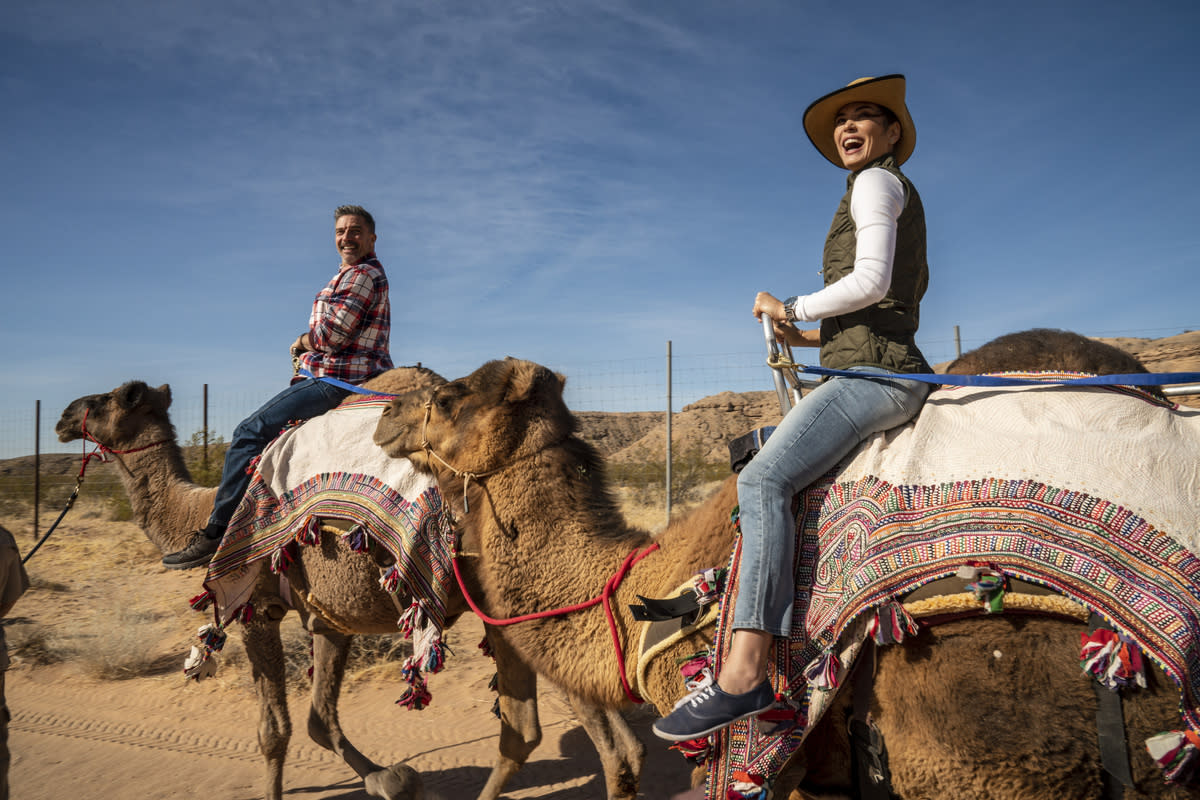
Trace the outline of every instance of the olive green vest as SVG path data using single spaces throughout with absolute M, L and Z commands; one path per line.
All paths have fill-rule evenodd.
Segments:
M 820 364 L 826 368 L 843 369 L 854 366 L 878 367 L 904 373 L 932 372 L 914 340 L 919 322 L 919 303 L 927 287 L 926 232 L 923 206 L 915 187 L 901 172 L 893 156 L 889 154 L 871 163 L 868 167 L 882 167 L 896 176 L 906 188 L 906 204 L 899 218 L 891 286 L 883 299 L 860 310 L 821 320 Z M 853 271 L 856 251 L 856 230 L 848 208 L 857 172 L 849 175 L 846 192 L 835 215 L 824 246 L 823 265 L 824 284 L 828 286 Z

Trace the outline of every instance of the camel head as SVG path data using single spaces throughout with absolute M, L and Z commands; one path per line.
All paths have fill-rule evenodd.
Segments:
M 486 474 L 562 441 L 575 431 L 575 423 L 562 398 L 565 378 L 543 366 L 527 361 L 508 358 L 486 363 L 471 374 L 429 390 L 409 392 L 392 400 L 382 413 L 373 438 L 392 457 L 407 457 L 422 470 L 433 471 L 435 465 L 429 462 L 427 451 L 462 473 Z
M 88 395 L 74 400 L 64 411 L 55 429 L 60 441 L 67 442 L 83 438 L 85 423 L 87 434 L 110 448 L 128 448 L 142 443 L 142 439 L 174 438 L 175 434 L 167 413 L 171 400 L 170 387 L 165 384 L 155 389 L 140 381 L 131 381 L 105 394 Z

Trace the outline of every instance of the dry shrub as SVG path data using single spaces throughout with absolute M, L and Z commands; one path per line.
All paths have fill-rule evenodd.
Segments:
M 401 668 L 403 661 L 412 654 L 411 643 L 400 635 L 360 635 L 352 638 L 345 670 L 346 677 L 351 680 L 401 680 Z M 297 621 L 293 624 L 286 620 L 281 627 L 284 654 L 286 678 L 290 686 L 305 690 L 311 685 L 312 651 L 312 637 Z
M 69 661 L 75 650 L 65 642 L 51 629 L 35 622 L 26 623 L 14 620 L 10 620 L 5 622 L 5 633 L 10 657 L 15 663 L 36 666 L 50 665 Z
M 144 643 L 154 635 L 153 625 L 157 617 L 155 613 L 120 607 L 115 613 L 93 616 L 91 629 L 80 637 L 82 641 L 74 658 L 83 673 L 98 679 L 117 680 L 161 674 L 165 669 L 164 658 L 146 647 Z
M 629 525 L 659 533 L 666 525 L 666 459 L 642 462 L 617 462 L 608 464 L 608 471 L 617 501 Z M 707 460 L 699 446 L 674 453 L 672 461 L 672 516 L 676 516 L 702 503 L 729 474 L 729 463 L 714 463 Z
M 143 612 L 124 610 L 112 615 L 94 615 L 81 621 L 86 623 L 65 633 L 35 622 L 25 622 L 19 618 L 5 624 L 10 655 L 17 661 L 38 666 L 69 662 L 90 678 L 117 680 L 161 674 L 169 667 L 161 655 L 154 655 L 144 644 L 155 615 Z
M 400 635 L 389 635 L 356 636 L 352 642 L 347 662 L 347 676 L 354 680 L 401 680 L 401 665 L 412 653 L 412 643 Z M 448 642 L 449 633 L 444 634 Z

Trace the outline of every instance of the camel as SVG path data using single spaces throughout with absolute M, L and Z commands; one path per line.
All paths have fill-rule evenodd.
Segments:
M 313 634 L 313 669 L 308 734 L 317 744 L 337 754 L 360 776 L 369 795 L 394 800 L 420 800 L 424 796 L 420 775 L 403 762 L 384 769 L 355 749 L 340 727 L 337 704 L 352 632 L 356 634 L 396 634 L 398 607 L 378 587 L 379 569 L 371 554 L 354 553 L 339 537 L 325 532 L 319 546 L 299 548 L 298 566 L 289 570 L 290 577 L 305 582 L 314 602 L 296 609 L 306 629 Z M 155 388 L 134 380 L 104 394 L 84 396 L 70 403 L 55 428 L 64 443 L 88 436 L 111 449 L 132 506 L 135 521 L 164 555 L 184 547 L 188 532 L 202 527 L 211 511 L 215 489 L 192 484 L 168 412 L 172 396 L 168 385 Z M 278 627 L 290 608 L 280 595 L 279 578 L 264 569 L 252 601 L 257 612 L 241 631 L 260 705 L 258 741 L 266 763 L 265 798 L 283 800 L 283 766 L 292 729 L 286 702 L 285 661 Z M 505 641 L 489 632 L 488 637 L 496 659 L 501 727 L 498 756 L 478 800 L 494 800 L 541 740 L 534 673 L 512 654 Z M 617 713 L 591 707 L 568 695 L 567 699 L 599 751 L 609 783 L 610 800 L 627 800 L 641 768 L 643 749 Z M 400 393 L 445 382 L 439 375 L 421 366 L 397 368 L 364 384 L 365 388 L 384 393 Z M 457 592 L 447 599 L 447 626 L 468 608 Z
M 737 501 L 733 475 L 697 510 L 674 521 L 656 538 L 625 523 L 610 494 L 597 451 L 576 436 L 572 416 L 562 399 L 563 377 L 531 361 L 491 361 L 463 379 L 394 398 L 380 417 L 374 440 L 391 456 L 404 457 L 435 475 L 455 515 L 461 542 L 458 563 L 465 592 L 492 618 L 509 618 L 577 604 L 612 584 L 630 554 L 647 554 L 611 593 L 612 630 L 624 645 L 623 658 L 617 657 L 605 612 L 599 607 L 503 627 L 501 637 L 540 674 L 602 707 L 628 706 L 620 675 L 634 673 L 638 654 L 630 652 L 637 627 L 628 607 L 642 597 L 668 597 L 698 571 L 727 563 L 736 535 L 729 513 Z M 887 744 L 893 797 L 1093 798 L 1106 796 L 1096 729 L 1097 700 L 1090 680 L 1078 670 L 1081 623 L 1051 617 L 1001 616 L 948 622 L 875 652 L 870 711 Z M 843 797 L 856 792 L 845 720 L 853 688 L 845 684 L 838 700 L 812 732 L 774 786 L 774 797 Z M 1124 706 L 1133 782 L 1125 797 L 1197 797 L 1195 788 L 1169 786 L 1139 742 L 1160 731 L 1179 727 L 1177 690 L 1159 669 L 1152 670 L 1147 688 L 1126 698 Z M 684 636 L 647 666 L 637 692 L 663 714 L 685 693 L 676 665 L 714 642 L 711 626 Z

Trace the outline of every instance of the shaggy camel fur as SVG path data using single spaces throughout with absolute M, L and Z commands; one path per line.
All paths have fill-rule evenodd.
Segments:
M 598 594 L 628 555 L 652 544 L 650 534 L 628 527 L 611 498 L 597 451 L 576 437 L 572 418 L 562 399 L 563 378 L 538 364 L 510 359 L 486 364 L 465 378 L 394 399 L 381 417 L 374 439 L 389 453 L 434 473 L 457 517 L 463 555 L 459 561 L 468 593 L 493 617 L 509 617 L 576 604 Z M 1102 781 L 1095 723 L 1094 689 L 1078 667 L 1081 625 L 1049 618 L 1006 618 L 947 623 L 877 654 L 872 712 L 887 742 L 895 797 L 1096 798 Z M 665 597 L 698 570 L 726 563 L 735 535 L 728 514 L 737 502 L 733 476 L 694 514 L 675 521 L 656 539 L 660 549 L 635 566 L 611 596 L 615 628 L 624 646 L 623 670 L 632 675 L 638 654 L 631 652 L 636 627 L 628 608 L 638 596 Z M 504 627 L 501 634 L 538 673 L 601 705 L 626 705 L 604 611 L 595 607 L 563 616 Z M 843 707 L 835 707 L 810 737 L 793 767 L 780 777 L 775 796 L 809 797 L 853 794 Z M 1144 737 L 1178 726 L 1178 694 L 1161 673 L 1155 673 L 1148 691 L 1135 693 L 1124 705 L 1136 786 L 1126 797 L 1195 797 L 1193 790 L 1164 787 L 1160 772 L 1140 745 Z M 676 664 L 711 644 L 711 628 L 676 643 L 650 666 L 640 692 L 664 714 L 684 692 Z
M 305 627 L 312 632 L 314 665 L 308 731 L 313 741 L 339 755 L 364 781 L 368 794 L 393 800 L 419 800 L 424 795 L 419 776 L 404 763 L 384 769 L 357 751 L 341 730 L 336 708 L 351 636 L 343 633 L 396 634 L 398 609 L 378 587 L 379 568 L 370 555 L 354 553 L 338 536 L 325 534 L 319 547 L 299 548 L 297 561 L 287 574 L 293 584 L 306 585 L 314 598 L 313 606 L 297 608 Z M 132 381 L 108 393 L 79 398 L 70 404 L 55 428 L 62 442 L 83 438 L 85 418 L 87 435 L 116 451 L 137 451 L 114 456 L 138 525 L 164 554 L 184 547 L 188 532 L 203 526 L 211 512 L 215 489 L 192 484 L 168 414 L 171 398 L 169 386 L 152 387 Z M 258 739 L 266 764 L 266 799 L 281 800 L 283 771 L 291 728 L 286 699 L 285 668 L 279 626 L 289 608 L 279 594 L 278 577 L 264 569 L 252 599 L 257 613 L 241 630 L 260 704 Z M 509 651 L 504 640 L 488 632 L 497 663 L 501 721 L 499 755 L 479 800 L 494 800 L 540 741 L 535 675 Z M 626 744 L 619 717 L 570 699 L 613 781 L 626 783 L 640 771 L 642 751 Z M 365 384 L 366 388 L 385 393 L 399 393 L 445 381 L 427 368 L 415 367 L 395 369 Z M 457 592 L 448 598 L 447 625 L 468 609 Z M 626 793 L 614 790 L 611 800 L 626 800 Z
M 1136 374 L 1149 372 L 1134 356 L 1114 346 L 1085 337 L 1073 332 L 1055 329 L 1032 329 L 1001 336 L 963 355 L 948 365 L 945 371 L 949 374 L 978 374 L 988 372 L 1023 371 L 1064 371 L 1099 374 Z

